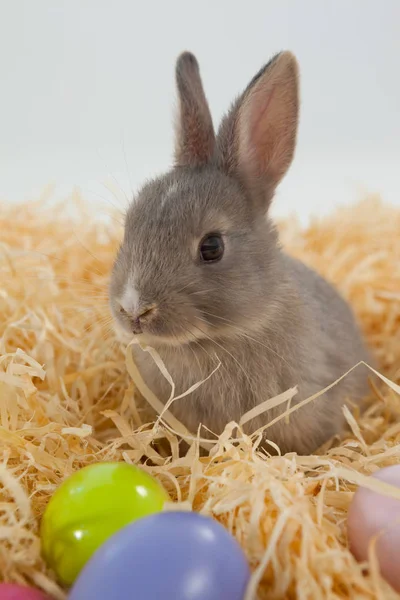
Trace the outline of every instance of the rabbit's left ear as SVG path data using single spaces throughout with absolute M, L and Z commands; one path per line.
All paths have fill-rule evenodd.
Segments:
M 298 70 L 296 58 L 289 52 L 284 52 L 275 56 L 253 79 L 242 95 L 236 102 L 222 123 L 218 136 L 218 146 L 221 167 L 230 174 L 240 179 L 250 194 L 257 202 L 267 206 L 276 187 L 286 172 L 292 161 L 295 149 L 299 108 L 298 91 Z
M 198 166 L 208 163 L 214 154 L 215 144 L 215 136 L 212 119 L 201 81 L 198 63 L 194 55 L 189 52 L 185 52 L 179 56 L 176 65 L 176 80 L 179 104 L 179 112 L 176 125 L 175 158 L 177 166 Z

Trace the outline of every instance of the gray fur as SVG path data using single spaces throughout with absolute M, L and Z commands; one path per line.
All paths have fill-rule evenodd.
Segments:
M 146 184 L 128 210 L 124 239 L 114 266 L 110 287 L 111 308 L 119 328 L 132 337 L 132 324 L 140 317 L 144 340 L 158 350 L 176 384 L 176 392 L 181 393 L 211 372 L 219 359 L 221 366 L 214 375 L 191 395 L 175 402 L 171 411 L 194 432 L 200 423 L 218 434 L 230 420 L 239 421 L 242 414 L 263 401 L 297 384 L 300 390 L 293 402 L 298 402 L 328 385 L 361 360 L 371 362 L 350 308 L 335 290 L 317 274 L 280 250 L 276 230 L 268 217 L 268 209 L 274 190 L 290 163 L 294 152 L 298 109 L 296 60 L 289 52 L 278 55 L 254 78 L 223 121 L 216 141 L 195 58 L 186 52 L 177 61 L 177 76 L 181 115 L 177 133 L 177 166 L 164 176 Z M 346 399 L 361 400 L 368 390 L 366 369 L 359 368 L 324 396 L 293 413 L 288 424 L 284 419 L 265 431 L 266 438 L 279 445 L 282 451 L 311 452 L 343 427 L 342 405 Z M 146 383 L 164 403 L 171 389 L 149 355 L 137 348 L 136 358 Z M 220 262 L 209 264 L 201 262 L 198 249 L 201 238 L 211 232 L 221 232 L 225 243 L 225 254 Z M 139 300 L 130 313 L 120 313 L 120 300 L 129 285 L 135 286 Z M 256 419 L 247 426 L 249 431 L 265 425 L 282 411 L 280 407 Z M 193 89 L 199 93 L 197 104 Z

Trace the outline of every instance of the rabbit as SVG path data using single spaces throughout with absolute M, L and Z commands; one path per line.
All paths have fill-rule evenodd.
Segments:
M 351 309 L 334 288 L 318 274 L 282 250 L 277 233 L 268 213 L 275 190 L 292 162 L 296 143 L 299 106 L 297 60 L 291 52 L 285 51 L 276 55 L 255 76 L 245 90 L 234 102 L 215 133 L 196 58 L 189 52 L 181 53 L 176 64 L 178 111 L 176 127 L 175 164 L 168 173 L 145 184 L 127 210 L 123 239 L 111 273 L 109 293 L 110 305 L 116 328 L 128 342 L 134 337 L 157 350 L 176 385 L 176 394 L 181 394 L 197 381 L 207 380 L 190 394 L 172 404 L 171 412 L 194 434 L 202 424 L 207 435 L 220 434 L 229 421 L 239 422 L 242 415 L 260 403 L 298 385 L 292 406 L 329 385 L 360 361 L 372 362 Z M 344 428 L 343 404 L 349 400 L 359 403 L 368 391 L 367 369 L 361 365 L 325 394 L 293 412 L 289 420 L 282 418 L 264 431 L 263 446 L 274 454 L 277 445 L 281 453 L 310 454 Z M 134 344 L 134 359 L 148 386 L 164 404 L 170 395 L 171 387 L 149 354 Z M 268 424 L 286 409 L 286 403 L 258 416 L 245 425 L 245 431 L 250 433 Z

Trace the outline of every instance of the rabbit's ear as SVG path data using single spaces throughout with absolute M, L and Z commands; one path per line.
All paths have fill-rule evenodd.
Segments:
M 179 112 L 176 125 L 175 158 L 177 166 L 195 166 L 205 164 L 210 161 L 214 153 L 215 145 L 215 135 L 210 112 L 203 88 L 197 61 L 194 55 L 189 52 L 185 52 L 179 56 L 176 65 L 176 81 L 179 105 Z
M 298 118 L 298 71 L 296 58 L 289 52 L 284 52 L 274 57 L 253 79 L 243 94 L 236 102 L 221 125 L 218 138 L 219 159 L 222 167 L 232 175 L 237 175 L 247 189 L 261 201 L 263 205 L 268 204 L 276 187 L 286 172 L 292 161 L 295 148 Z

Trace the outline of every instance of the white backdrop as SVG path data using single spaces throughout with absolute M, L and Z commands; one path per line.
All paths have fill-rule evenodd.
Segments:
M 113 195 L 102 185 L 107 181 L 121 186 L 128 196 L 144 179 L 170 166 L 172 147 L 172 112 L 174 101 L 174 62 L 178 53 L 186 48 L 197 53 L 214 119 L 218 120 L 227 106 L 265 61 L 280 49 L 291 49 L 299 58 L 301 69 L 302 112 L 297 154 L 289 175 L 281 186 L 274 207 L 279 214 L 295 211 L 305 218 L 311 213 L 324 212 L 336 204 L 355 201 L 364 190 L 381 193 L 384 199 L 400 204 L 399 164 L 400 152 L 400 4 L 399 0 L 302 0 L 197 0 L 0 0 L 0 200 L 17 201 L 32 198 L 49 182 L 57 183 L 56 193 L 61 196 L 77 185 L 102 211 Z

